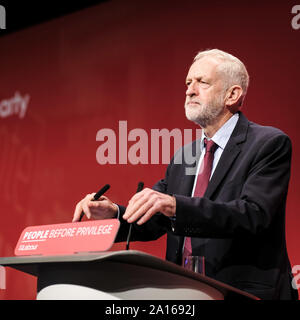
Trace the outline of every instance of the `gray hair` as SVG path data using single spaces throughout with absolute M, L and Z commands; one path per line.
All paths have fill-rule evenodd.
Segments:
M 245 96 L 249 85 L 249 76 L 246 68 L 244 64 L 236 57 L 228 53 L 218 49 L 209 49 L 207 50 L 201 51 L 194 57 L 194 62 L 206 56 L 214 58 L 221 61 L 221 62 L 217 68 L 217 71 L 224 75 L 225 83 L 225 91 L 234 85 L 239 85 L 243 91 L 240 102 L 240 105 L 242 105 Z

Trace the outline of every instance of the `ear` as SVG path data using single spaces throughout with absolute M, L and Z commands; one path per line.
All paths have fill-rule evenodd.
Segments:
M 225 104 L 229 109 L 241 106 L 241 98 L 243 93 L 243 89 L 238 85 L 234 85 L 228 89 L 225 98 Z

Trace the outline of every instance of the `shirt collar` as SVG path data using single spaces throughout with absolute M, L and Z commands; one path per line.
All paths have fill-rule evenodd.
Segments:
M 237 123 L 239 118 L 239 113 L 236 113 L 228 120 L 223 125 L 214 135 L 211 139 L 219 146 L 223 151 L 225 147 Z M 203 151 L 204 147 L 204 138 L 208 139 L 206 140 L 211 140 L 205 136 L 204 130 L 202 130 L 202 134 L 200 144 L 200 148 L 201 152 Z

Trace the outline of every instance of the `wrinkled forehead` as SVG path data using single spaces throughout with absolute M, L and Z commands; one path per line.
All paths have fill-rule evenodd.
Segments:
M 218 72 L 217 71 L 218 66 L 221 64 L 221 61 L 216 58 L 212 57 L 205 56 L 193 62 L 188 72 L 187 79 L 190 79 L 197 78 L 201 77 L 213 80 L 217 80 L 220 76 Z

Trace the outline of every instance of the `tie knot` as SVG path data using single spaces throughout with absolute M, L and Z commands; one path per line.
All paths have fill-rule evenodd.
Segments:
M 204 144 L 206 147 L 206 152 L 214 153 L 217 148 L 217 144 L 213 142 L 215 141 L 211 140 L 207 140 L 205 137 L 204 139 Z

